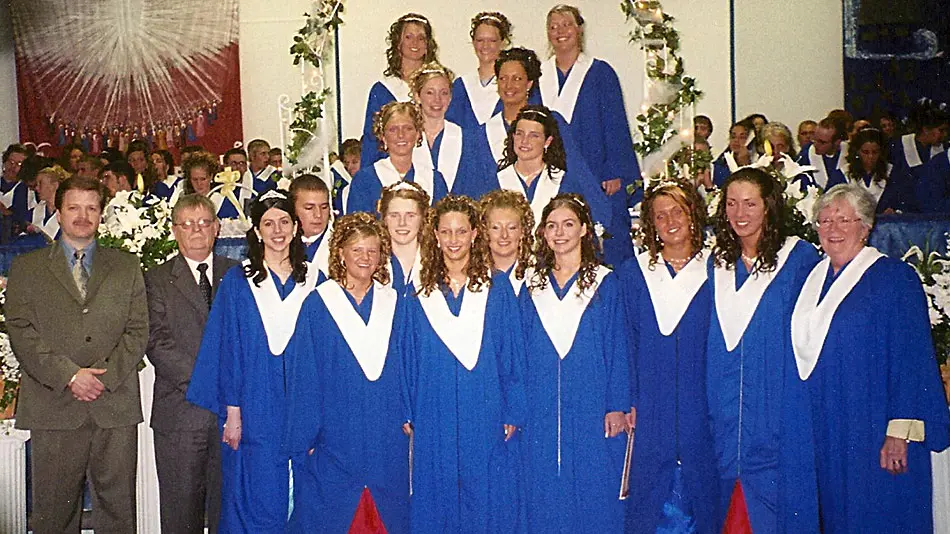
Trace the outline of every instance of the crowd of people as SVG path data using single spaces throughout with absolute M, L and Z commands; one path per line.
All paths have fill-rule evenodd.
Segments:
M 434 28 L 422 14 L 404 14 L 390 27 L 385 75 L 370 88 L 363 138 L 344 141 L 327 180 L 313 174 L 297 175 L 286 192 L 277 186 L 282 154 L 260 139 L 217 156 L 195 147 L 182 154 L 180 178 L 171 153 L 134 141 L 123 154 L 88 155 L 69 145 L 57 163 L 12 144 L 4 153 L 0 196 L 12 233 L 43 233 L 52 245 L 13 261 L 5 312 L 12 345 L 23 370 L 16 424 L 33 432 L 33 531 L 78 530 L 84 481 L 90 480 L 97 533 L 135 531 L 135 425 L 142 420 L 136 371 L 145 353 L 156 371 L 152 416 L 163 532 L 216 532 L 346 532 L 367 488 L 388 532 L 720 532 L 740 515 L 754 532 L 932 532 L 930 454 L 950 445 L 950 419 L 934 356 L 926 299 L 913 269 L 866 244 L 877 213 L 941 210 L 940 198 L 950 197 L 950 161 L 943 152 L 949 118 L 939 106 L 923 102 L 912 111 L 912 132 L 901 136 L 893 116 L 857 121 L 841 110 L 792 130 L 757 114 L 731 125 L 727 150 L 685 178 L 642 181 L 617 76 L 609 64 L 584 53 L 585 21 L 577 7 L 557 5 L 546 16 L 551 58 L 512 45 L 512 25 L 501 12 L 479 12 L 470 24 L 478 68 L 459 78 L 438 62 Z M 94 242 L 102 210 L 109 196 L 132 188 L 170 201 L 179 255 L 143 275 L 135 259 Z M 822 250 L 785 232 L 785 186 L 756 164 L 764 157 L 772 169 L 795 162 L 813 167 L 794 179 L 824 190 L 812 213 Z M 247 258 L 240 264 L 214 253 L 220 219 L 248 215 Z M 694 122 L 693 152 L 711 151 L 712 121 L 701 115 Z M 223 167 L 241 176 L 236 200 L 213 187 Z M 716 187 L 723 195 L 711 219 L 703 197 Z M 630 207 L 639 212 L 639 250 L 630 238 Z M 709 225 L 715 245 L 705 248 Z

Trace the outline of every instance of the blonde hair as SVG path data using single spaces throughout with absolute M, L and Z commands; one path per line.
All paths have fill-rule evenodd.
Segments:
M 579 32 L 578 39 L 578 47 L 580 52 L 584 52 L 585 48 L 585 36 L 584 26 L 585 22 L 578 7 L 564 4 L 558 4 L 551 8 L 546 15 L 546 23 L 550 23 L 550 18 L 552 14 L 570 15 L 573 19 L 578 27 Z M 553 55 L 553 49 L 549 42 L 549 52 Z
M 421 91 L 424 85 L 430 80 L 437 77 L 445 77 L 449 83 L 449 89 L 451 93 L 451 85 L 455 78 L 454 74 L 451 70 L 437 62 L 430 62 L 424 64 L 410 75 L 408 82 L 410 89 L 410 94 L 412 101 L 417 103 L 417 96 Z
M 515 269 L 515 275 L 518 280 L 523 280 L 527 268 L 533 265 L 534 231 L 534 216 L 530 205 L 524 195 L 519 192 L 500 189 L 486 193 L 480 200 L 479 205 L 480 215 L 483 227 L 487 229 L 488 225 L 488 218 L 491 211 L 497 209 L 511 209 L 519 214 L 519 220 L 522 227 L 522 236 L 519 244 L 517 265 Z
M 377 140 L 380 150 L 387 151 L 385 144 L 384 137 L 385 129 L 389 122 L 398 112 L 409 116 L 419 135 L 415 147 L 421 147 L 423 127 L 423 118 L 421 110 L 417 104 L 410 102 L 401 102 L 395 101 L 386 104 L 377 112 L 373 116 L 373 133 Z
M 56 179 L 57 182 L 61 183 L 70 177 L 70 173 L 58 164 L 53 165 L 42 169 L 37 173 L 37 180 L 40 175 L 47 175 L 51 176 Z
M 333 227 L 333 233 L 330 240 L 329 267 L 329 278 L 343 285 L 346 281 L 346 268 L 343 262 L 342 249 L 349 243 L 358 238 L 375 237 L 379 239 L 380 246 L 378 264 L 373 274 L 373 279 L 382 284 L 388 284 L 390 280 L 390 275 L 386 260 L 391 256 L 391 241 L 388 232 L 376 218 L 365 212 L 356 212 L 342 216 L 337 219 Z

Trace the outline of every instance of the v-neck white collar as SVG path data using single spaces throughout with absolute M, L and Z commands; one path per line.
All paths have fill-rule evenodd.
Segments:
M 270 271 L 265 267 L 266 278 L 258 287 L 250 277 L 246 279 L 254 298 L 263 324 L 270 351 L 273 355 L 282 355 L 295 330 L 298 315 L 304 301 L 315 286 L 316 274 L 308 269 L 306 282 L 302 283 L 297 283 L 291 293 L 285 299 L 281 299 Z M 250 260 L 245 260 L 244 265 L 248 265 Z
M 488 85 L 482 85 L 479 75 L 477 70 L 462 77 L 462 81 L 478 124 L 484 124 L 491 116 L 499 100 L 497 88 L 497 83 L 494 78 Z
M 378 81 L 391 93 L 391 94 L 397 102 L 407 102 L 411 100 L 410 89 L 408 83 L 399 77 L 387 76 Z
M 708 276 L 705 260 L 709 253 L 706 249 L 697 254 L 673 277 L 669 272 L 660 253 L 655 264 L 651 269 L 649 250 L 637 255 L 637 260 L 643 274 L 661 334 L 667 337 L 673 333 L 697 293 L 706 281 Z
M 489 288 L 483 286 L 479 292 L 472 292 L 465 288 L 459 317 L 452 314 L 441 290 L 436 288 L 427 296 L 420 294 L 418 298 L 424 312 L 436 334 L 454 356 L 467 370 L 472 371 L 476 366 L 481 348 Z
M 382 187 L 384 188 L 403 180 L 403 178 L 395 167 L 390 158 L 387 157 L 376 161 L 373 165 L 379 181 Z M 413 165 L 411 170 L 413 173 L 413 181 L 423 188 L 429 194 L 430 200 L 430 205 L 434 197 L 434 172 L 430 167 Z
M 420 147 L 415 148 L 413 152 L 413 168 L 425 167 L 438 170 L 442 175 L 446 183 L 447 189 L 451 192 L 458 170 L 462 153 L 463 130 L 458 125 L 449 121 L 444 122 L 438 161 L 433 162 L 427 134 L 423 133 L 423 140 Z
M 579 93 L 588 72 L 593 63 L 593 58 L 582 53 L 577 58 L 569 73 L 562 90 L 559 86 L 556 58 L 553 56 L 542 64 L 542 74 L 539 85 L 543 103 L 552 110 L 560 113 L 567 123 L 571 124 Z
M 397 298 L 396 291 L 375 281 L 373 287 L 374 292 L 369 322 L 365 323 L 348 299 L 339 283 L 333 280 L 328 280 L 318 286 L 316 290 L 325 303 L 329 312 L 367 379 L 372 382 L 379 379 L 385 365 L 392 330 Z
M 329 225 L 325 230 L 314 256 L 313 260 L 309 262 L 309 266 L 329 277 L 329 263 L 330 243 L 333 233 L 332 225 Z
M 810 165 L 814 167 L 815 180 L 820 188 L 825 189 L 829 181 L 829 171 L 827 170 L 823 156 L 817 154 L 814 144 L 809 146 L 808 154 Z M 836 169 L 847 175 L 849 167 L 847 160 L 848 146 L 848 141 L 842 141 L 839 148 Z
M 56 235 L 60 229 L 60 225 L 58 216 L 55 212 L 48 220 L 44 222 L 44 219 L 46 215 L 46 207 L 47 205 L 45 201 L 40 201 L 33 209 L 32 224 L 51 239 L 55 239 Z
M 551 200 L 558 194 L 564 175 L 564 171 L 544 167 L 536 178 L 539 182 L 535 188 L 534 198 L 530 202 L 535 221 L 535 227 L 532 231 L 536 229 L 542 219 L 543 210 Z M 518 192 L 527 198 L 527 192 L 513 164 L 499 171 L 497 175 L 498 182 L 501 189 Z
M 488 119 L 485 123 L 485 127 L 486 135 L 493 159 L 496 163 L 504 158 L 504 148 L 507 135 L 507 131 L 502 111 Z
M 543 289 L 529 290 L 540 320 L 560 359 L 564 359 L 571 350 L 583 315 L 605 276 L 612 271 L 608 268 L 602 265 L 597 268 L 595 282 L 584 291 L 575 290 L 577 283 L 576 278 L 563 300 L 559 299 L 550 281 Z
M 832 320 L 839 306 L 871 266 L 884 255 L 872 247 L 864 247 L 831 285 L 824 299 L 819 303 L 820 294 L 829 270 L 830 258 L 825 258 L 812 269 L 799 295 L 792 315 L 791 326 L 793 348 L 800 377 L 803 381 L 808 378 L 816 366 Z

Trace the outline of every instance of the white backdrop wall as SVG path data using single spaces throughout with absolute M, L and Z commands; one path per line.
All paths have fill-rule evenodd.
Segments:
M 737 117 L 758 111 L 792 126 L 803 118 L 818 118 L 830 109 L 843 106 L 841 2 L 762 0 L 756 3 L 736 0 Z M 527 0 L 523 2 L 416 0 L 388 4 L 375 0 L 348 0 L 341 29 L 342 123 L 344 137 L 359 135 L 369 86 L 385 68 L 385 37 L 389 24 L 404 12 L 417 11 L 431 18 L 440 48 L 440 59 L 460 75 L 476 67 L 468 35 L 470 17 L 480 10 L 498 9 L 506 13 L 514 22 L 514 44 L 533 48 L 546 57 L 544 15 L 554 1 Z M 281 137 L 277 105 L 279 95 L 286 94 L 295 102 L 301 94 L 300 69 L 292 66 L 288 50 L 311 2 L 307 0 L 241 0 L 241 67 L 244 133 L 247 140 L 260 136 L 276 144 Z M 677 18 L 687 70 L 706 94 L 697 111 L 711 116 L 716 126 L 712 144 L 723 148 L 731 115 L 729 52 L 729 0 L 664 0 L 664 9 Z M 576 1 L 587 21 L 587 51 L 610 62 L 620 76 L 631 121 L 639 110 L 642 93 L 642 52 L 627 42 L 628 29 L 616 1 L 582 0 Z M 7 2 L 0 2 L 0 145 L 17 139 L 15 68 Z

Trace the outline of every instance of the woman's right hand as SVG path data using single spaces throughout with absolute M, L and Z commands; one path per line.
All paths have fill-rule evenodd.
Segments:
M 242 427 L 240 409 L 239 407 L 227 406 L 227 419 L 223 431 L 222 441 L 232 448 L 232 450 L 238 450 L 239 445 L 241 438 Z
M 413 428 L 411 422 L 407 422 L 402 425 L 402 429 L 405 435 L 411 437 L 413 432 Z

